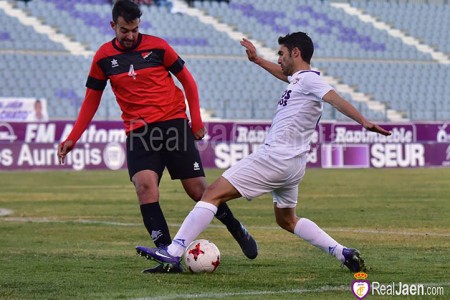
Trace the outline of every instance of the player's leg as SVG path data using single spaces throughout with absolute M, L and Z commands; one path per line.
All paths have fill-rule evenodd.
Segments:
M 196 146 L 195 140 L 187 121 L 183 119 L 176 119 L 165 122 L 166 130 L 166 142 L 164 156 L 165 162 L 172 179 L 180 179 L 187 194 L 196 202 L 200 200 L 207 186 L 207 184 L 199 152 Z M 257 256 L 257 245 L 254 239 L 234 216 L 227 204 L 223 203 L 218 208 L 216 216 L 227 228 L 240 246 L 243 252 L 248 258 L 253 259 Z
M 162 246 L 166 246 L 171 243 L 170 233 L 164 216 L 159 204 L 159 182 L 165 166 L 162 161 L 160 152 L 155 150 L 159 146 L 150 143 L 150 135 L 154 127 L 148 124 L 131 132 L 127 138 L 127 161 L 130 178 L 135 187 L 136 194 L 138 199 L 144 224 L 151 238 L 157 247 Z
M 202 200 L 198 202 L 186 218 L 173 240 L 172 244 L 165 249 L 154 249 L 142 247 L 137 247 L 137 251 L 142 255 L 168 266 L 177 266 L 186 247 L 209 225 L 217 211 L 217 207 L 221 204 L 229 200 L 243 196 L 248 199 L 252 199 L 264 193 L 272 191 L 273 187 L 268 182 L 268 177 L 277 176 L 277 172 L 263 172 L 267 165 L 267 160 L 268 156 L 259 152 L 256 152 L 243 159 L 226 171 L 223 175 L 207 188 L 203 195 Z M 262 172 L 265 176 L 261 176 Z
M 274 211 L 277 224 L 282 228 L 294 234 L 303 239 L 312 245 L 317 247 L 329 254 L 334 256 L 350 269 L 352 271 L 356 272 L 365 270 L 365 264 L 358 250 L 344 247 L 330 236 L 315 223 L 309 219 L 303 218 L 299 218 L 296 214 L 296 208 L 292 202 L 288 199 L 296 198 L 298 194 L 298 188 L 293 187 L 291 191 L 284 189 L 281 191 L 274 191 Z
M 295 226 L 294 233 L 311 244 L 334 256 L 352 271 L 354 272 L 365 271 L 366 269 L 364 260 L 361 256 L 359 251 L 355 249 L 345 247 L 339 243 L 330 236 L 315 223 L 307 218 L 300 218 Z
M 296 208 L 283 208 L 277 207 L 277 202 L 274 205 L 274 210 L 277 224 L 282 228 L 298 236 L 306 241 L 341 260 L 343 259 L 342 252 L 344 247 L 333 239 L 316 224 L 310 220 L 305 218 L 298 218 L 296 214 Z
M 167 249 L 169 254 L 176 257 L 181 257 L 186 247 L 202 232 L 206 229 L 213 219 L 217 212 L 217 207 L 229 200 L 240 197 L 240 193 L 223 177 L 220 177 L 206 189 L 201 200 L 197 203 L 185 219 L 173 240 L 172 244 Z
M 171 238 L 167 223 L 159 203 L 159 191 L 158 186 L 159 176 L 154 171 L 148 170 L 144 170 L 135 174 L 132 179 L 136 192 L 140 207 L 140 209 L 144 224 L 151 238 L 157 247 L 168 246 L 171 242 Z
M 135 248 L 140 255 L 159 262 L 165 269 L 170 270 L 173 268 L 180 268 L 181 264 L 181 258 L 187 246 L 203 231 L 204 231 L 211 222 L 217 212 L 217 206 L 231 199 L 240 197 L 239 193 L 225 178 L 221 177 L 214 182 L 205 192 L 202 199 L 194 207 L 185 219 L 171 244 L 167 248 L 148 248 L 140 246 Z
M 133 178 L 133 182 L 135 186 L 140 206 L 141 213 L 145 227 L 149 233 L 151 238 L 157 247 L 165 247 L 171 243 L 171 239 L 169 229 L 166 220 L 159 204 L 159 191 L 158 186 L 159 176 L 154 172 L 149 170 L 145 170 L 137 173 Z M 143 273 L 178 273 L 183 272 L 183 268 L 180 265 L 169 269 L 164 268 L 161 264 L 156 265 L 156 266 L 142 270 Z
M 324 231 L 315 223 L 308 219 L 304 218 L 299 218 L 296 213 L 296 209 L 298 197 L 299 186 L 305 174 L 306 166 L 306 156 L 302 156 L 297 158 L 293 158 L 291 162 L 286 167 L 287 173 L 291 174 L 290 180 L 285 182 L 281 187 L 276 189 L 272 192 L 274 203 L 274 211 L 277 224 L 282 228 L 298 236 L 313 245 L 334 256 L 351 270 L 356 272 L 365 269 L 364 261 L 360 256 L 359 252 L 355 249 L 346 248 L 336 241 Z
M 221 203 L 218 207 L 215 217 L 225 225 L 230 233 L 238 243 L 246 257 L 252 259 L 256 258 L 258 253 L 257 244 L 253 237 L 248 232 L 241 222 L 236 219 L 229 207 L 226 203 Z M 206 181 L 204 177 L 198 177 L 196 178 L 192 178 L 181 180 L 186 193 L 196 202 L 200 200 L 207 186 Z
M 127 160 L 130 179 L 134 184 L 144 225 L 154 243 L 158 247 L 167 246 L 172 242 L 166 220 L 159 204 L 159 182 L 165 167 L 159 150 L 159 145 L 155 145 L 151 140 L 150 135 L 155 126 L 147 124 L 143 127 L 131 132 L 127 138 Z M 146 273 L 151 273 L 168 272 L 158 264 L 155 268 L 147 269 L 142 271 Z M 174 271 L 179 272 L 183 270 L 175 268 L 170 271 Z

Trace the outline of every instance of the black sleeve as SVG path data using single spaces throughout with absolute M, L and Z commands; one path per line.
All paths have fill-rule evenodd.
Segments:
M 179 57 L 178 58 L 169 68 L 169 70 L 172 74 L 176 74 L 182 70 L 184 66 L 185 62 Z
M 105 88 L 107 84 L 107 80 L 100 80 L 89 76 L 86 83 L 86 87 L 91 89 L 99 91 L 103 91 Z

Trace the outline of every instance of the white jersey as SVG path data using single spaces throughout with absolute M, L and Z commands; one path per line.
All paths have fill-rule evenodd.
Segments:
M 310 142 L 316 126 L 321 116 L 323 108 L 323 96 L 333 88 L 321 77 L 319 72 L 310 70 L 304 70 L 293 74 L 288 79 L 290 82 L 280 99 L 270 130 L 264 142 L 268 151 L 276 153 L 286 158 L 289 158 L 304 154 L 310 150 Z
M 267 192 L 272 192 L 273 198 L 278 208 L 292 208 L 297 205 L 298 193 L 298 186 L 304 175 L 307 161 L 305 153 L 309 151 L 311 138 L 322 113 L 323 105 L 323 96 L 333 88 L 323 80 L 317 71 L 298 71 L 289 78 L 289 83 L 279 102 L 272 124 L 263 146 L 224 172 L 222 176 L 230 182 L 242 196 L 248 199 L 252 199 Z

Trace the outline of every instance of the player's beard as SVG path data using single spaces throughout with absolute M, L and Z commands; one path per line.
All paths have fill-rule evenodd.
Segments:
M 293 66 L 287 65 L 281 65 L 283 74 L 286 76 L 291 76 L 293 74 L 292 67 Z
M 119 42 L 123 48 L 128 49 L 130 49 L 134 47 L 135 45 L 135 40 L 134 40 L 122 39 L 124 40 L 120 40 Z
M 285 76 L 289 76 L 293 75 L 294 71 L 294 62 L 291 56 L 289 58 L 283 61 L 282 61 L 281 65 L 282 71 Z

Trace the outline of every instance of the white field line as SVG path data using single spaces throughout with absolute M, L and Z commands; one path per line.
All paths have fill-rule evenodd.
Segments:
M 239 292 L 217 293 L 209 293 L 187 294 L 177 294 L 165 296 L 140 298 L 134 300 L 160 300 L 183 299 L 188 299 L 203 298 L 207 299 L 220 298 L 230 297 L 253 296 L 264 296 L 286 294 L 296 294 L 315 293 L 339 291 L 344 291 L 349 290 L 349 286 L 323 286 L 323 287 L 312 289 L 294 289 L 290 290 L 268 291 L 253 291 Z
M 12 214 L 13 212 L 12 210 L 8 209 L 0 208 L 0 217 L 2 216 L 6 216 Z
M 0 219 L 4 221 L 24 223 L 71 223 L 90 224 L 112 226 L 125 226 L 123 227 L 144 226 L 140 223 L 130 223 L 83 219 L 76 219 L 72 220 L 68 219 L 50 218 L 24 217 L 5 217 Z M 367 234 L 394 235 L 419 236 L 431 236 L 450 237 L 450 233 L 428 232 L 398 231 L 385 230 L 367 229 L 343 228 L 322 228 L 326 231 L 331 232 L 362 233 Z M 247 229 L 258 230 L 282 230 L 279 226 L 246 226 Z M 208 228 L 224 228 L 223 225 L 210 224 Z M 170 227 L 178 228 L 182 225 L 179 223 L 169 223 Z M 1 211 L 6 209 L 0 209 Z
M 164 296 L 154 297 L 154 296 L 143 298 L 137 298 L 134 300 L 161 300 L 184 299 L 194 299 L 203 298 L 207 299 L 220 298 L 231 297 L 254 296 L 265 296 L 285 294 L 295 294 L 318 293 L 328 292 L 343 291 L 350 291 L 350 284 L 347 286 L 342 285 L 340 286 L 323 286 L 318 288 L 310 289 L 293 289 L 287 290 L 269 291 L 271 290 L 263 291 L 255 291 L 220 293 L 209 293 L 187 294 L 177 294 Z M 440 283 L 412 283 L 409 285 L 422 285 L 426 287 L 445 287 L 450 286 L 450 282 L 444 282 Z

